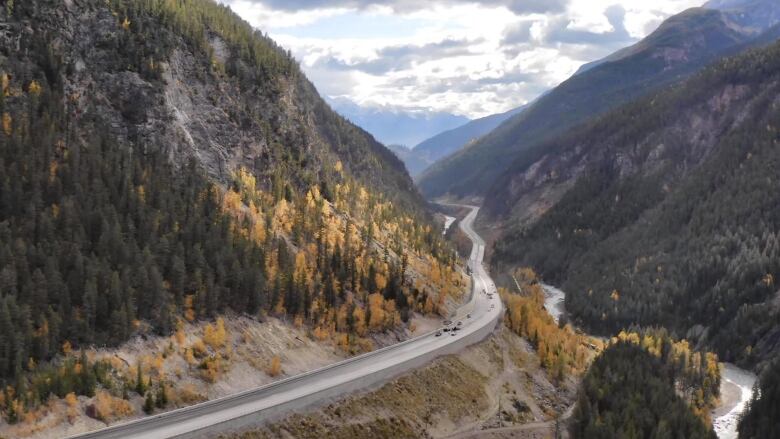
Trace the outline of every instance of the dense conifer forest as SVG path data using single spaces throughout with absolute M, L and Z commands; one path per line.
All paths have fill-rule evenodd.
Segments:
M 780 437 L 780 362 L 776 361 L 762 375 L 754 390 L 753 398 L 743 413 L 738 427 L 739 437 L 743 439 L 752 439 Z
M 445 244 L 398 161 L 380 145 L 323 106 L 316 111 L 335 148 L 325 152 L 299 150 L 300 138 L 284 136 L 295 130 L 268 125 L 270 170 L 258 161 L 256 170 L 238 166 L 225 178 L 214 179 L 193 156 L 184 163 L 172 161 L 172 146 L 161 142 L 117 140 L 116 127 L 106 123 L 94 108 L 76 111 L 65 80 L 73 68 L 51 40 L 51 28 L 24 39 L 24 51 L 5 46 L 0 69 L 0 381 L 5 389 L 0 398 L 0 410 L 10 423 L 52 395 L 66 398 L 97 393 L 119 402 L 134 390 L 159 406 L 165 406 L 163 385 L 155 386 L 163 395 L 152 395 L 147 377 L 113 378 L 110 363 L 93 361 L 84 354 L 85 347 L 115 346 L 138 334 L 171 334 L 185 322 L 211 320 L 228 311 L 255 317 L 278 316 L 308 328 L 316 339 L 331 340 L 350 354 L 373 348 L 369 335 L 402 327 L 412 313 L 446 313 L 445 304 L 465 288 L 462 275 L 455 268 L 455 252 Z M 128 69 L 154 84 L 161 80 L 159 65 L 183 39 L 196 50 L 208 55 L 207 34 L 218 31 L 237 55 L 224 65 L 212 62 L 213 75 L 226 74 L 254 93 L 274 95 L 279 84 L 301 78 L 293 59 L 226 9 L 210 1 L 108 1 L 115 18 L 117 59 L 106 69 Z M 18 2 L 2 12 L 22 21 L 36 16 L 46 4 Z M 193 360 L 198 367 L 210 372 L 214 362 L 203 351 Z M 140 101 L 122 116 L 127 120 L 144 117 Z
M 670 360 L 676 355 L 668 339 L 653 337 L 654 341 L 641 340 L 637 334 L 628 334 L 605 350 L 593 363 L 583 379 L 570 425 L 571 436 L 578 439 L 615 438 L 680 438 L 695 439 L 702 438 L 715 439 L 716 435 L 708 424 L 708 408 L 698 409 L 679 396 L 680 382 L 689 382 L 692 388 L 683 390 L 686 395 L 693 393 L 717 392 L 719 381 L 690 382 L 684 378 L 690 373 L 697 374 L 695 366 L 683 366 L 684 362 Z
M 566 307 L 575 319 L 595 332 L 610 334 L 633 325 L 660 325 L 684 335 L 705 341 L 725 359 L 747 365 L 770 358 L 775 348 L 773 340 L 778 332 L 775 279 L 780 273 L 780 255 L 776 233 L 780 220 L 777 180 L 779 112 L 775 100 L 780 69 L 780 44 L 721 61 L 685 84 L 641 100 L 572 132 L 569 136 L 548 145 L 552 151 L 582 139 L 585 144 L 602 145 L 605 149 L 564 197 L 531 226 L 515 228 L 496 244 L 495 267 L 505 264 L 531 265 L 548 281 L 560 283 L 568 293 Z M 692 107 L 718 114 L 725 114 L 727 106 L 715 108 L 713 93 L 727 100 L 736 95 L 751 97 L 748 103 L 734 104 L 738 116 L 726 118 L 725 125 L 706 130 L 722 130 L 708 153 L 683 131 L 665 132 L 658 138 L 648 134 L 672 125 Z M 651 149 L 660 143 L 667 153 L 660 160 Z M 617 163 L 627 154 L 635 164 Z M 640 172 L 628 172 L 626 166 L 635 166 Z

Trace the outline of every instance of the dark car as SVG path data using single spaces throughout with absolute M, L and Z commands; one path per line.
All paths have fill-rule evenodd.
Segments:
M 442 335 L 442 331 L 437 331 L 435 334 L 436 337 L 438 337 Z

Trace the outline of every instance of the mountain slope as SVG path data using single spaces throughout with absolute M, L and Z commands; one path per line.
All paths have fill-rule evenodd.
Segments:
M 405 146 L 392 144 L 387 146 L 405 165 L 408 173 L 413 177 L 423 171 L 430 164 L 418 156 L 416 154 L 414 150 L 412 150 Z
M 780 83 L 780 43 L 714 64 L 683 84 L 630 104 L 545 145 L 549 154 L 508 183 L 523 192 L 551 193 L 557 190 L 564 194 L 533 223 L 515 226 L 497 242 L 494 265 L 533 265 L 549 280 L 562 283 L 568 293 L 566 306 L 576 320 L 594 331 L 609 333 L 633 325 L 661 325 L 717 350 L 722 359 L 749 365 L 777 355 L 780 330 L 774 280 L 780 273 L 780 247 L 776 235 L 780 220 L 777 178 L 780 111 L 777 99 Z
M 26 23 L 34 24 L 25 14 L 41 19 L 41 31 L 48 33 L 59 63 L 67 70 L 62 81 L 78 126 L 88 123 L 113 126 L 112 135 L 128 145 L 163 140 L 173 162 L 184 163 L 188 157 L 195 157 L 211 176 L 225 184 L 235 170 L 243 166 L 256 175 L 265 188 L 280 177 L 290 182 L 292 190 L 299 190 L 317 181 L 326 186 L 333 177 L 333 166 L 339 159 L 350 175 L 409 206 L 420 206 L 420 201 L 400 161 L 367 133 L 336 115 L 318 95 L 290 55 L 224 7 L 201 1 L 190 0 L 177 4 L 154 1 L 149 3 L 117 0 L 102 8 L 93 0 L 77 5 L 69 3 L 59 12 L 37 5 L 16 5 L 14 15 L 20 21 L 10 24 L 14 32 L 21 33 Z M 12 35 L 7 35 L 6 48 L 13 50 Z M 88 111 L 97 119 L 84 120 L 82 115 Z M 63 20 L 61 29 L 53 29 L 55 20 Z
M 468 118 L 444 112 L 429 112 L 425 111 L 413 112 L 380 107 L 362 107 L 345 98 L 328 99 L 334 110 L 352 122 L 373 135 L 376 139 L 385 144 L 396 144 L 412 146 L 427 138 L 443 131 L 452 129 L 469 122 Z
M 373 348 L 373 338 L 387 332 L 402 337 L 412 313 L 447 314 L 464 284 L 453 257 L 399 159 L 371 136 L 334 113 L 317 94 L 288 53 L 212 0 L 81 0 L 77 2 L 16 2 L 0 8 L 0 255 L 0 381 L 6 389 L 0 412 L 7 422 L 35 423 L 49 398 L 99 398 L 88 403 L 100 407 L 106 394 L 115 402 L 131 398 L 153 400 L 148 412 L 166 406 L 163 369 L 182 368 L 210 383 L 229 371 L 231 352 L 224 347 L 224 327 L 207 325 L 202 339 L 189 343 L 181 332 L 184 322 L 208 321 L 227 313 L 257 320 L 276 315 L 352 354 Z M 138 364 L 98 360 L 86 350 L 153 334 L 172 336 L 167 355 L 139 360 Z M 133 412 L 127 403 L 117 402 L 125 416 Z M 105 420 L 98 407 L 90 416 Z
M 593 117 L 665 84 L 680 80 L 722 55 L 728 49 L 746 41 L 755 35 L 755 31 L 737 26 L 730 19 L 732 12 L 694 8 L 669 19 L 647 38 L 634 46 L 620 51 L 604 62 L 574 76 L 543 97 L 521 114 L 509 120 L 476 143 L 430 167 L 419 179 L 418 185 L 426 196 L 433 197 L 447 193 L 458 195 L 484 194 L 496 178 L 513 162 L 532 163 L 544 153 L 539 148 L 540 144 Z
M 426 165 L 420 169 L 420 165 L 412 167 L 420 170 L 414 173 L 409 166 L 410 161 L 404 160 L 410 170 L 410 174 L 414 177 L 418 175 L 426 168 L 437 161 L 460 150 L 470 143 L 489 133 L 506 120 L 522 112 L 526 107 L 524 106 L 502 113 L 489 116 L 471 121 L 459 127 L 438 134 L 420 143 L 411 150 L 413 154 L 413 161 Z

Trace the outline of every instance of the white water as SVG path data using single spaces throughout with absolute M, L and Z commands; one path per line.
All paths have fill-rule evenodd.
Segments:
M 715 418 L 713 422 L 714 429 L 717 435 L 721 439 L 735 439 L 738 437 L 737 430 L 737 425 L 741 414 L 752 397 L 754 385 L 757 377 L 753 373 L 739 368 L 729 363 L 723 363 L 721 370 L 722 376 L 721 392 L 723 395 L 726 391 L 725 387 L 730 385 L 738 387 L 740 395 L 738 401 L 731 401 L 728 406 L 720 407 L 718 411 L 723 411 L 729 409 L 727 413 Z
M 544 306 L 557 324 L 565 310 L 564 305 L 565 297 L 565 293 L 559 289 L 549 285 L 543 284 L 542 285 L 545 295 L 545 302 Z
M 752 397 L 756 376 L 752 373 L 729 363 L 722 363 L 721 393 L 723 398 L 729 391 L 729 387 L 734 386 L 738 387 L 739 395 L 737 399 L 730 398 L 724 401 L 724 405 L 716 409 L 716 413 L 725 413 L 719 416 L 713 415 L 713 427 L 719 439 L 737 439 L 737 425 L 741 414 Z M 542 284 L 545 294 L 545 307 L 557 323 L 564 311 L 565 293 L 559 289 L 549 285 Z
M 444 226 L 443 235 L 446 234 L 446 233 L 450 227 L 454 222 L 456 218 L 454 217 L 445 215 L 445 222 Z

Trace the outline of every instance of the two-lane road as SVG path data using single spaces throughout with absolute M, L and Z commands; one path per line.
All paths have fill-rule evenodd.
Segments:
M 372 352 L 312 371 L 230 396 L 91 432 L 73 437 L 81 439 L 193 437 L 260 424 L 317 403 L 381 383 L 408 371 L 424 365 L 439 356 L 454 353 L 489 336 L 494 329 L 502 313 L 502 305 L 491 279 L 482 265 L 484 242 L 472 229 L 478 210 L 475 206 L 472 210 L 461 222 L 460 227 L 474 243 L 469 261 L 473 279 L 471 295 L 467 303 L 458 310 L 455 321 L 463 322 L 461 329 L 455 333 L 445 332 L 438 335 L 436 331 Z

